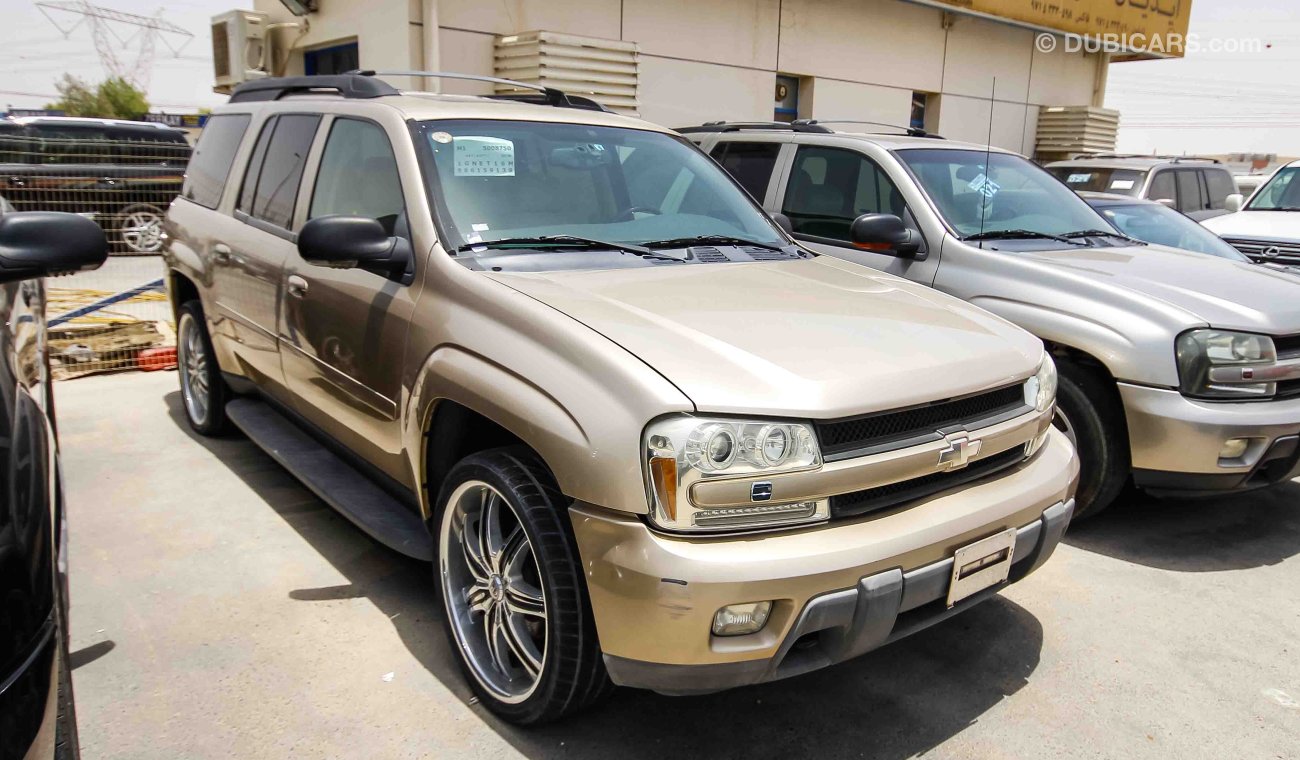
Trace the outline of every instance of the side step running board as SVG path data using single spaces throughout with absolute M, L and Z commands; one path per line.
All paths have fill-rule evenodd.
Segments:
M 239 398 L 227 403 L 226 410 L 229 419 L 251 439 L 318 496 L 376 540 L 394 550 L 415 559 L 432 561 L 432 540 L 422 520 L 407 506 L 381 488 L 346 461 L 327 448 L 265 402 L 250 398 Z

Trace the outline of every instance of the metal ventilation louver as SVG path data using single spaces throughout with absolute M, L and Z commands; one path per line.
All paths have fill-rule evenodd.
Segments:
M 1115 152 L 1120 115 L 1116 110 L 1092 106 L 1054 106 L 1041 108 L 1039 112 L 1035 153 L 1035 157 L 1041 161 L 1063 160 L 1082 155 Z
M 638 50 L 635 43 L 540 31 L 497 36 L 495 44 L 495 76 L 555 88 L 570 94 L 588 97 L 610 109 L 624 114 L 635 115 L 639 113 L 638 86 Z M 497 85 L 496 92 L 504 94 L 514 92 L 509 86 Z

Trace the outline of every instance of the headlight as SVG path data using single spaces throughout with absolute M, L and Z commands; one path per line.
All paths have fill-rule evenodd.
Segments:
M 1268 398 L 1276 394 L 1276 382 L 1255 382 L 1250 368 L 1271 365 L 1278 359 L 1273 339 L 1267 336 L 1210 329 L 1199 329 L 1183 333 L 1176 341 L 1176 356 L 1182 393 L 1187 396 L 1214 399 Z
M 818 468 L 822 463 L 814 432 L 809 424 L 789 422 L 753 421 L 678 416 L 661 419 L 650 424 L 645 432 L 644 451 L 651 521 L 660 528 L 678 531 L 734 531 L 825 520 L 829 514 L 829 500 L 789 503 L 773 502 L 771 484 L 764 481 L 762 476 Z M 721 509 L 700 509 L 690 502 L 690 487 L 701 480 L 752 477 L 751 504 Z
M 1044 353 L 1037 373 L 1025 383 L 1025 403 L 1032 406 L 1040 413 L 1048 411 L 1055 402 L 1058 384 L 1056 367 L 1050 355 Z

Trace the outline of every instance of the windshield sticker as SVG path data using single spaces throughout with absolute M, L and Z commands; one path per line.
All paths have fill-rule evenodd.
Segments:
M 1070 174 L 1067 179 L 1067 184 L 1079 184 L 1088 182 L 1091 178 L 1091 174 L 1087 173 L 1076 173 L 1074 174 Z
M 452 142 L 453 138 L 450 134 L 444 131 L 439 131 L 431 134 L 430 137 L 433 141 L 442 144 L 447 144 Z
M 454 176 L 515 176 L 515 162 L 514 143 L 507 139 L 485 136 L 463 136 L 454 138 Z
M 470 228 L 476 233 L 489 231 L 489 225 L 485 223 L 473 223 Z
M 1129 179 L 1117 179 L 1112 182 L 1109 189 L 1122 190 L 1132 190 L 1135 184 L 1135 180 Z
M 981 173 L 967 185 L 970 189 L 982 195 L 987 199 L 991 199 L 1001 190 L 1000 186 L 989 178 L 985 174 Z

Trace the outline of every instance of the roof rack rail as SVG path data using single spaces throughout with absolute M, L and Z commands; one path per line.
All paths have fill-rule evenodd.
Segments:
M 364 99 L 401 94 L 395 88 L 383 81 L 354 73 L 347 73 L 339 75 L 320 75 L 264 78 L 243 83 L 237 86 L 231 94 L 229 102 L 234 103 L 278 100 L 287 95 L 324 91 L 333 91 L 348 99 Z
M 921 128 L 872 121 L 839 119 L 808 119 L 804 120 L 797 120 L 794 124 L 813 126 L 824 124 L 857 124 L 891 128 L 904 132 L 907 136 L 937 139 L 945 139 L 940 135 L 928 132 Z
M 1191 161 L 1205 162 L 1219 164 L 1220 160 L 1215 158 L 1178 155 L 1156 154 L 1098 153 L 1093 154 L 1082 154 L 1073 160 L 1104 159 L 1143 159 L 1157 161 L 1167 161 L 1171 163 L 1177 163 Z
M 738 122 L 712 121 L 696 126 L 684 127 L 674 130 L 680 133 L 732 132 L 744 130 L 760 130 L 789 131 L 813 133 L 832 133 L 830 129 L 813 124 L 798 122 Z
M 1222 162 L 1219 159 L 1210 157 L 1182 156 L 1171 158 L 1171 163 L 1177 163 L 1191 161 L 1207 162 L 1215 164 L 1219 164 Z
M 534 91 L 538 94 L 496 94 L 485 96 L 491 99 L 506 100 L 559 107 L 567 107 L 608 112 L 609 110 L 591 98 L 571 95 L 561 90 L 542 85 L 495 77 L 451 72 L 437 72 L 417 70 L 383 71 L 365 70 L 357 70 L 349 73 L 368 77 L 401 76 L 420 78 L 436 78 L 483 82 L 504 85 L 520 89 Z

